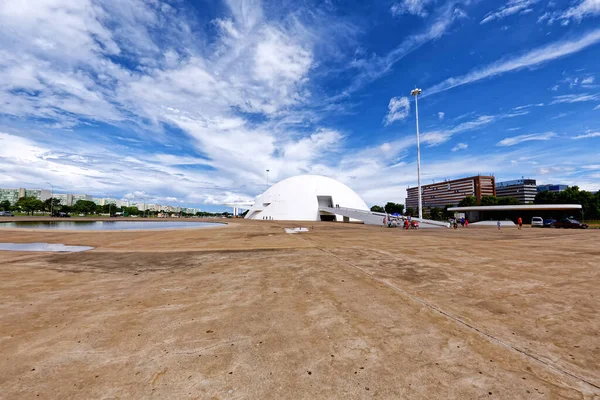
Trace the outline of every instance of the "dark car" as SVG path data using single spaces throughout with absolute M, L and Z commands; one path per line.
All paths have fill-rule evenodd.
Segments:
M 553 226 L 556 228 L 575 229 L 584 229 L 588 228 L 588 224 L 583 224 L 573 219 L 567 218 L 566 218 L 559 221 L 554 222 Z
M 544 219 L 543 222 L 543 227 L 548 228 L 554 227 L 553 226 L 553 224 L 558 220 L 554 219 L 550 218 L 551 219 Z
M 71 216 L 68 213 L 64 212 L 54 212 L 53 215 L 53 217 L 65 218 L 69 218 Z
M 14 214 L 12 212 L 8 211 L 0 211 L 0 216 L 10 217 L 14 217 Z

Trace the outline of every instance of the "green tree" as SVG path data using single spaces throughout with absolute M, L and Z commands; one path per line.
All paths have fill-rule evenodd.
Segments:
M 133 215 L 138 215 L 140 212 L 138 208 L 136 207 L 123 207 L 123 209 L 124 213 L 128 216 Z
M 6 200 L 2 200 L 4 201 L 0 202 L 0 209 L 1 207 L 3 211 L 10 211 L 11 207 L 11 205 L 10 201 Z
M 375 205 L 370 208 L 370 210 L 373 212 L 378 212 L 382 213 L 386 211 L 385 210 L 383 207 L 376 205 Z
M 558 204 L 559 200 L 558 199 L 558 193 L 547 191 L 543 191 L 545 192 L 538 192 L 535 197 L 534 202 L 534 204 Z
M 44 210 L 44 203 L 36 198 L 32 197 L 24 196 L 17 201 L 15 205 L 28 214 L 33 214 L 33 211 Z
M 398 213 L 403 215 L 404 211 L 404 204 L 400 204 L 391 202 L 389 202 L 384 206 L 384 211 L 390 214 Z
M 443 210 L 442 213 L 443 220 L 448 220 L 448 219 L 453 217 L 455 213 L 447 210 L 450 208 L 456 207 L 453 205 L 446 205 Z
M 406 209 L 406 214 L 413 216 L 417 214 L 415 209 L 414 209 L 410 207 Z
M 52 197 L 44 201 L 44 207 L 46 211 L 50 212 L 59 210 L 61 201 L 60 199 Z
M 441 220 L 442 214 L 442 210 L 438 207 L 434 207 L 430 209 L 430 219 L 435 220 Z
M 477 205 L 476 198 L 473 196 L 467 196 L 459 202 L 458 206 L 461 207 L 470 207 L 475 206 Z
M 497 205 L 519 205 L 521 204 L 517 198 L 513 197 L 498 197 L 497 200 Z
M 62 205 L 60 208 L 60 210 L 61 212 L 70 213 L 72 212 L 72 207 L 67 205 Z
M 82 213 L 86 215 L 92 213 L 96 212 L 96 205 L 93 201 L 85 200 L 78 200 L 74 206 L 73 207 L 73 211 L 77 213 Z
M 480 205 L 483 206 L 491 206 L 498 205 L 498 199 L 495 197 L 497 196 L 484 196 L 481 198 Z
M 578 186 L 572 186 L 561 192 L 549 192 L 549 191 L 537 193 L 534 203 L 537 204 L 580 204 L 582 207 L 582 217 L 586 219 L 595 219 L 600 218 L 600 193 L 593 194 L 588 191 L 580 190 Z

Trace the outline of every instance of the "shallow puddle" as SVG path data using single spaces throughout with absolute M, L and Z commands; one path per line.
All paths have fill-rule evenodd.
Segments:
M 37 243 L 0 243 L 0 251 L 4 250 L 7 251 L 21 251 L 44 252 L 80 252 L 93 249 L 93 247 L 85 246 L 72 246 L 61 244 Z

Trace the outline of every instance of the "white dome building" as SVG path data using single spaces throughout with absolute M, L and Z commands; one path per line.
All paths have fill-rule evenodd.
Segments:
M 366 204 L 359 195 L 347 186 L 333 179 L 327 177 L 314 175 L 300 175 L 283 180 L 272 186 L 262 194 L 256 197 L 254 205 L 249 210 L 245 218 L 250 219 L 262 219 L 308 221 L 333 220 L 342 221 L 344 217 L 320 211 L 319 207 L 343 207 L 367 211 L 369 210 Z

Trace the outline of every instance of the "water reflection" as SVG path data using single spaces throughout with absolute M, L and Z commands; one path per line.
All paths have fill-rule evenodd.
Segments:
M 11 251 L 22 251 L 45 252 L 80 252 L 93 249 L 93 247 L 85 246 L 70 246 L 62 244 L 36 243 L 0 243 L 0 250 Z
M 0 222 L 0 228 L 20 228 L 50 230 L 71 230 L 94 231 L 134 230 L 151 230 L 202 228 L 206 228 L 224 226 L 220 223 L 198 222 L 158 221 L 17 221 L 15 222 Z

